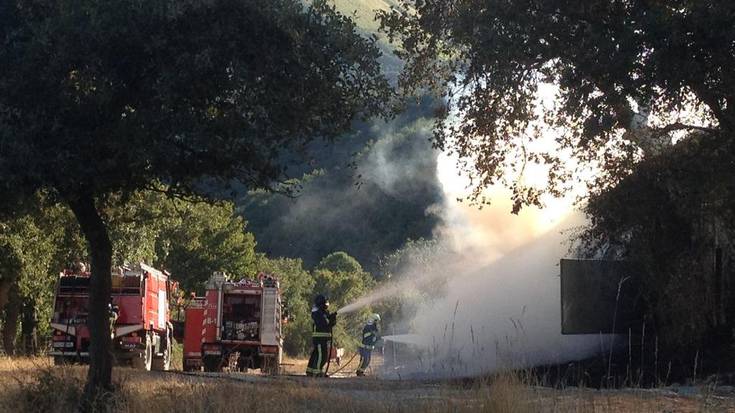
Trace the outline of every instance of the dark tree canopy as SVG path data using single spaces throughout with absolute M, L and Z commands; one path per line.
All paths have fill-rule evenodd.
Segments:
M 372 41 L 357 36 L 352 22 L 318 1 L 306 11 L 298 1 L 233 0 L 177 2 L 91 1 L 65 2 L 12 2 L 3 9 L 3 46 L 0 52 L 0 140 L 0 172 L 6 189 L 31 191 L 50 186 L 62 193 L 89 192 L 93 194 L 145 186 L 157 179 L 177 187 L 189 187 L 204 175 L 224 180 L 236 178 L 254 185 L 266 185 L 282 176 L 287 150 L 297 148 L 317 137 L 332 137 L 348 128 L 356 113 L 372 114 L 380 111 L 387 86 L 375 61 L 379 53 Z
M 661 145 L 669 145 L 673 131 L 697 129 L 712 134 L 735 129 L 735 80 L 732 69 L 735 62 L 735 3 L 730 1 L 570 0 L 403 0 L 390 12 L 380 13 L 383 30 L 400 45 L 398 54 L 407 62 L 400 81 L 408 94 L 429 86 L 447 97 L 449 110 L 444 112 L 435 131 L 435 144 L 451 150 L 467 161 L 462 165 L 473 181 L 475 198 L 486 187 L 501 181 L 513 186 L 516 206 L 539 202 L 539 192 L 524 187 L 517 177 L 528 161 L 550 165 L 547 189 L 556 194 L 568 187 L 571 172 L 564 157 L 547 150 L 531 150 L 544 131 L 528 128 L 540 118 L 559 130 L 558 146 L 583 165 L 596 164 L 603 171 L 594 186 L 611 186 L 631 171 L 632 165 Z M 537 92 L 542 84 L 555 85 L 558 91 L 555 108 L 538 111 Z M 696 122 L 688 123 L 671 115 L 701 110 Z
M 0 196 L 6 209 L 15 198 L 27 197 L 44 188 L 69 206 L 89 244 L 92 268 L 88 324 L 91 332 L 90 365 L 85 393 L 89 401 L 97 398 L 99 392 L 112 388 L 108 310 L 112 248 L 106 220 L 100 215 L 98 203 L 107 196 L 165 184 L 173 193 L 191 195 L 202 189 L 202 183 L 239 181 L 251 188 L 266 187 L 283 178 L 289 163 L 298 161 L 310 140 L 334 138 L 348 129 L 355 116 L 383 115 L 390 92 L 376 59 L 381 55 L 373 40 L 358 35 L 353 22 L 320 0 L 307 6 L 296 0 L 188 0 L 157 2 L 130 0 L 17 0 L 0 3 Z

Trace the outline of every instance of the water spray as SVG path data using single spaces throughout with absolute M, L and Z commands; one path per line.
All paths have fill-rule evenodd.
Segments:
M 354 312 L 377 302 L 390 298 L 396 297 L 411 291 L 415 291 L 446 280 L 450 274 L 460 274 L 474 271 L 481 266 L 476 262 L 469 262 L 466 257 L 462 257 L 457 254 L 448 252 L 434 258 L 436 262 L 442 262 L 442 271 L 436 271 L 435 267 L 430 267 L 424 264 L 411 268 L 404 269 L 399 280 L 388 283 L 344 306 L 337 311 L 338 314 L 346 314 Z
M 396 335 L 392 335 L 382 336 L 383 341 L 388 342 L 392 342 L 400 344 L 406 344 L 418 346 L 423 347 L 428 347 L 430 344 L 430 340 L 426 337 L 420 335 L 414 334 L 400 334 Z
M 415 284 L 415 281 L 411 280 L 405 280 L 403 281 L 384 286 L 364 296 L 359 298 L 351 303 L 344 306 L 337 311 L 338 314 L 345 314 L 354 312 L 384 299 L 399 295 L 404 292 Z

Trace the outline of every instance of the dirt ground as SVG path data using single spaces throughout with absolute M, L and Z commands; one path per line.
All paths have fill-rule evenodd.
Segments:
M 306 360 L 285 360 L 283 374 L 279 376 L 266 376 L 259 373 L 223 373 L 143 372 L 124 367 L 116 368 L 114 374 L 118 390 L 107 411 L 124 412 L 161 411 L 174 412 L 235 412 L 244 411 L 267 412 L 356 412 L 394 411 L 469 412 L 473 411 L 508 412 L 735 412 L 735 391 L 728 388 L 693 387 L 676 389 L 646 389 L 598 390 L 573 388 L 557 389 L 530 386 L 511 375 L 499 375 L 485 381 L 464 382 L 430 381 L 390 381 L 371 376 L 359 378 L 353 376 L 356 359 L 332 378 L 308 378 L 303 376 Z M 0 411 L 71 411 L 80 393 L 85 371 L 85 366 L 53 367 L 48 359 L 0 359 Z M 343 366 L 330 366 L 331 372 Z

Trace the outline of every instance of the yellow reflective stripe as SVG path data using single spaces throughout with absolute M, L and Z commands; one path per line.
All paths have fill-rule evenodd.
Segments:
M 313 332 L 312 335 L 312 337 L 325 337 L 329 338 L 332 336 L 331 333 L 325 332 Z
M 374 333 L 370 332 L 366 332 L 368 333 L 364 333 L 363 336 L 364 338 L 374 335 Z
M 375 349 L 374 348 L 374 346 L 370 345 L 361 344 L 360 347 L 363 348 L 371 350 Z

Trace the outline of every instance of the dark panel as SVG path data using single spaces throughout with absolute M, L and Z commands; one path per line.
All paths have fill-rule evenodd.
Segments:
M 627 333 L 629 328 L 637 326 L 641 319 L 638 296 L 639 278 L 629 263 L 622 261 L 562 259 L 560 264 L 561 270 L 561 314 L 562 334 L 590 334 Z

